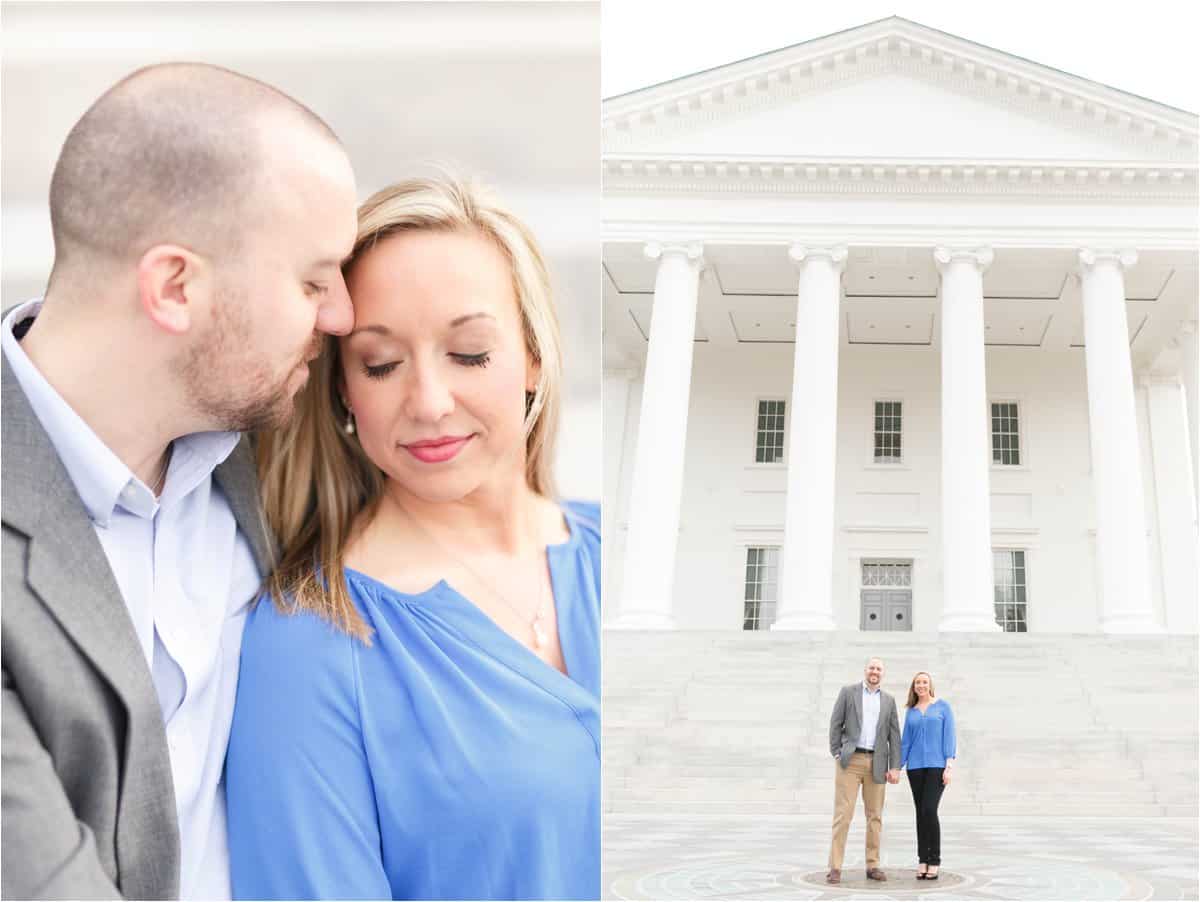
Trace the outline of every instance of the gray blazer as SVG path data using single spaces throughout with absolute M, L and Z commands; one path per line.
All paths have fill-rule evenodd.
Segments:
M 3 898 L 98 899 L 102 898 L 167 899 L 179 896 L 180 849 L 172 774 L 162 715 L 150 671 L 111 569 L 81 500 L 5 358 L 2 362 L 2 567 L 2 777 L 0 781 L 3 872 L 0 889 Z M 214 474 L 265 573 L 272 551 L 259 510 L 252 452 L 245 438 Z
M 842 688 L 835 703 L 830 724 L 830 750 L 832 755 L 838 759 L 842 768 L 848 767 L 862 732 L 862 693 L 863 683 L 860 681 Z M 901 736 L 896 703 L 893 696 L 881 690 L 880 711 L 876 733 L 872 766 L 872 776 L 875 783 L 886 783 L 886 771 L 900 768 Z

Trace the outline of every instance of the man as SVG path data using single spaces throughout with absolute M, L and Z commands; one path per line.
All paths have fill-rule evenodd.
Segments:
M 835 760 L 835 804 L 827 883 L 840 884 L 846 840 L 860 786 L 867 820 L 866 845 L 866 877 L 871 880 L 886 881 L 886 875 L 879 866 L 880 860 L 882 811 L 887 783 L 899 783 L 901 740 L 897 708 L 894 698 L 880 688 L 885 668 L 880 658 L 872 657 L 865 666 L 863 680 L 840 689 L 830 722 L 830 751 Z
M 259 511 L 252 453 L 238 433 L 285 421 L 324 335 L 348 332 L 353 317 L 339 267 L 356 235 L 354 179 L 346 154 L 329 128 L 306 108 L 265 84 L 210 65 L 170 64 L 138 70 L 100 97 L 68 134 L 53 174 L 49 202 L 56 257 L 44 299 L 19 306 L 3 318 L 3 650 L 2 893 L 5 898 L 230 898 L 222 775 L 245 615 L 274 554 Z

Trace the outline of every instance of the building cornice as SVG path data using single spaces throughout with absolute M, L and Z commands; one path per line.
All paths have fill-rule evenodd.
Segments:
M 947 241 L 947 227 L 941 223 L 882 224 L 859 222 L 851 224 L 722 221 L 607 220 L 603 223 L 603 242 L 613 244 L 644 244 L 649 236 L 668 234 L 681 242 L 693 241 L 716 245 L 775 245 L 785 249 L 792 244 L 822 244 L 834 239 L 851 247 L 934 247 Z M 1200 250 L 1196 228 L 1080 227 L 1048 227 L 1029 224 L 1018 226 L 954 226 L 953 233 L 955 243 L 1004 248 L 1058 249 L 1075 251 L 1084 246 L 1131 247 L 1140 250 Z
M 990 160 L 824 157 L 737 157 L 702 155 L 604 154 L 603 163 L 605 194 L 803 194 L 974 197 L 1039 197 L 1195 203 L 1199 195 L 1197 165 L 1135 162 L 994 159 Z
M 930 81 L 1057 124 L 1094 134 L 1098 133 L 1122 145 L 1144 147 L 1144 157 L 1195 161 L 1200 128 L 1195 114 L 1183 111 L 895 17 L 610 99 L 602 104 L 603 147 L 613 150 L 635 146 L 639 136 L 660 134 L 776 104 L 806 93 L 887 72 L 898 72 Z

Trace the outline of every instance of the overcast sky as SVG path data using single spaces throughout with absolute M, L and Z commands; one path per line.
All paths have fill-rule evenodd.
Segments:
M 686 0 L 602 0 L 602 94 L 609 97 L 895 15 L 1018 56 L 1192 112 L 1200 111 L 1200 38 L 1193 0 L 1143 0 L 1112 5 L 1080 0 L 1004 0 L 989 3 L 952 0 L 725 0 L 721 3 Z

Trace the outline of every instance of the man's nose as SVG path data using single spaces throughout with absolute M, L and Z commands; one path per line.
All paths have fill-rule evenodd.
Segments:
M 334 278 L 318 311 L 316 326 L 317 330 L 333 335 L 346 335 L 353 329 L 354 315 L 352 306 L 344 280 L 339 272 Z

